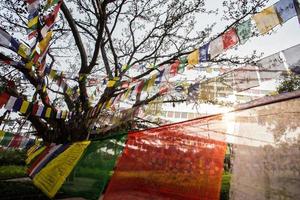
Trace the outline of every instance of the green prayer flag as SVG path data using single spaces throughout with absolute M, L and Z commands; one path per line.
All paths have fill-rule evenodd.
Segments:
M 0 143 L 1 146 L 8 147 L 8 146 L 11 141 L 13 137 L 13 134 L 6 132 L 5 132 L 4 136 Z
M 113 138 L 100 141 L 94 141 L 87 147 L 86 151 L 61 188 L 61 192 L 69 197 L 80 197 L 90 199 L 98 199 L 102 193 L 106 186 L 106 185 L 113 173 L 116 161 L 123 150 L 127 136 L 121 135 L 123 136 L 117 136 Z
M 245 21 L 237 26 L 237 34 L 239 38 L 241 44 L 243 44 L 251 37 L 252 33 L 251 28 L 252 28 L 251 19 L 250 19 L 246 21 Z

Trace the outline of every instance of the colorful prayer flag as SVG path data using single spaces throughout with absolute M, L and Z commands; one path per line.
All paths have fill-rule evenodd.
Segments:
M 33 182 L 36 186 L 42 190 L 49 198 L 53 198 L 71 172 L 82 155 L 85 149 L 90 143 L 90 141 L 84 141 L 82 142 L 77 142 L 73 144 L 67 149 L 62 153 L 50 162 L 34 177 Z
M 280 24 L 280 20 L 279 19 L 276 11 L 274 6 L 270 6 L 259 13 L 255 14 L 253 17 L 254 20 L 258 29 L 261 34 L 265 34 L 279 24 Z
M 11 95 L 8 101 L 5 106 L 6 111 L 7 110 L 11 110 L 13 107 L 17 99 L 16 97 L 12 96 Z
M 20 109 L 20 112 L 24 114 L 26 113 L 28 108 L 30 104 L 29 102 L 24 100 L 22 103 L 22 105 Z
M 188 64 L 191 65 L 195 65 L 199 63 L 199 49 L 198 49 L 194 51 L 188 55 Z
M 219 55 L 220 54 L 224 51 L 223 41 L 222 37 L 219 37 L 210 42 L 209 48 L 210 58 L 212 59 Z
M 177 58 L 174 63 L 172 63 L 170 67 L 170 72 L 169 70 L 170 74 L 170 75 L 175 76 L 177 74 L 180 63 L 180 62 Z
M 252 33 L 252 28 L 251 19 L 248 20 L 243 22 L 237 26 L 236 31 L 237 29 L 237 34 L 239 38 L 240 44 L 243 44 L 251 37 Z
M 109 183 L 103 199 L 108 200 L 122 199 L 123 200 L 131 200 L 138 196 L 140 200 L 147 199 L 180 199 L 188 200 L 193 199 L 218 200 L 220 196 L 220 192 L 226 143 L 206 138 L 198 134 L 191 134 L 191 130 L 202 132 L 204 131 L 197 125 L 197 121 L 193 121 L 193 127 L 188 127 L 192 124 L 182 123 L 136 132 L 129 133 L 127 142 L 123 153 L 119 159 L 115 168 L 115 171 Z
M 209 59 L 208 49 L 209 47 L 209 43 L 208 43 L 204 45 L 199 48 L 200 57 L 199 60 L 201 62 L 208 61 Z
M 277 13 L 278 14 L 280 18 L 283 23 L 287 21 L 293 17 L 297 15 L 294 3 L 294 0 L 280 0 L 274 5 L 276 9 Z
M 84 154 L 78 163 L 74 168 L 72 172 L 66 180 L 62 187 L 60 191 L 68 196 L 77 197 L 81 197 L 93 200 L 97 200 L 104 190 L 110 178 L 120 154 L 122 153 L 124 148 L 127 136 L 119 136 L 109 139 L 98 141 L 93 141 L 87 148 Z M 86 180 L 84 184 L 82 184 L 82 180 Z M 90 174 L 92 171 L 92 175 Z
M 163 70 L 160 70 L 156 77 L 155 84 L 157 85 L 161 83 L 162 79 L 162 78 L 164 74 L 165 69 L 161 69 Z
M 237 37 L 235 28 L 230 28 L 229 30 L 225 32 L 222 36 L 223 41 L 223 45 L 224 49 L 228 49 L 232 47 L 236 44 L 238 43 L 238 37 Z

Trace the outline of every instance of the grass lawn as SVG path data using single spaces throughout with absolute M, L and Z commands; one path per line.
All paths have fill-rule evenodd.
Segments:
M 24 166 L 12 165 L 9 165 L 5 166 L 0 166 L 0 180 L 10 179 L 11 178 L 15 178 L 26 177 L 26 167 Z

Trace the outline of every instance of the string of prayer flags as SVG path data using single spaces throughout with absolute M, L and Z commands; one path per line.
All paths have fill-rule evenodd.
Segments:
M 0 146 L 7 148 L 22 149 L 27 149 L 33 145 L 31 142 L 35 140 L 21 135 L 17 133 L 13 133 L 2 131 L 0 129 Z
M 297 45 L 283 51 L 283 54 L 289 69 L 294 73 L 296 74 L 300 74 L 300 61 L 299 57 L 300 53 L 300 45 Z
M 221 36 L 211 41 L 209 47 L 210 58 L 212 59 L 214 58 L 223 52 L 224 50 L 223 40 Z
M 259 31 L 262 35 L 266 34 L 268 32 L 280 23 L 280 18 L 279 20 L 278 15 L 274 6 L 271 6 L 258 13 L 253 16 L 253 20 L 254 20 Z
M 274 5 L 278 14 L 280 18 L 282 23 L 286 22 L 287 21 L 297 15 L 295 7 L 294 0 L 280 0 Z
M 209 59 L 209 52 L 208 54 L 209 43 L 208 43 L 204 45 L 199 48 L 199 52 L 200 54 L 199 61 L 201 62 L 210 60 Z
M 225 50 L 230 48 L 236 44 L 238 43 L 238 37 L 237 37 L 235 28 L 230 28 L 229 30 L 225 32 L 222 36 L 223 43 L 223 47 Z
M 7 103 L 10 97 L 10 95 L 8 93 L 4 92 L 0 94 L 0 108 L 4 107 L 2 106 L 5 105 Z
M 199 49 L 198 49 L 194 51 L 188 55 L 188 64 L 191 65 L 197 65 L 199 62 Z
M 13 37 L 7 32 L 4 29 L 0 28 L 0 45 L 4 47 L 8 48 L 15 52 L 19 55 L 24 58 L 28 58 L 27 57 L 29 51 L 29 48 L 25 45 L 22 43 L 21 43 Z
M 236 28 L 237 33 L 240 43 L 243 44 L 251 37 L 252 33 L 252 26 L 251 19 L 249 19 L 239 24 L 238 25 Z
M 28 16 L 28 25 L 27 23 L 28 29 L 28 39 L 31 40 L 31 39 L 36 37 L 37 35 L 37 30 L 39 22 L 39 13 L 40 1 L 38 0 L 27 0 L 27 6 L 29 15 Z
M 84 151 L 90 143 L 90 141 L 85 141 L 79 142 L 74 143 L 69 147 L 62 153 L 48 163 L 33 179 L 34 185 L 41 189 L 49 198 L 53 198 L 71 172 L 82 155 Z

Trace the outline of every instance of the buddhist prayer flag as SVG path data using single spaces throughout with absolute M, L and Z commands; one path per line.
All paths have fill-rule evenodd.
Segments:
M 226 148 L 226 143 L 206 138 L 197 134 L 193 135 L 189 130 L 193 129 L 197 133 L 196 126 L 190 129 L 188 123 L 180 123 L 142 131 L 129 133 L 127 142 L 123 153 L 118 161 L 113 175 L 109 183 L 103 199 L 108 200 L 122 199 L 123 200 L 131 200 L 138 196 L 139 200 L 154 199 L 183 199 L 187 200 L 192 199 L 219 200 L 220 190 L 223 168 L 224 157 Z
M 26 113 L 28 108 L 30 104 L 29 102 L 24 100 L 22 103 L 22 105 L 20 109 L 20 112 L 24 114 Z
M 153 74 L 150 78 L 148 83 L 147 90 L 148 91 L 152 88 L 155 82 L 157 75 L 158 74 Z
M 294 0 L 280 0 L 274 5 L 278 14 L 280 18 L 283 23 L 287 21 L 293 17 L 297 15 L 294 3 Z
M 13 138 L 14 135 L 10 133 L 6 132 L 5 133 L 0 143 L 1 146 L 8 147 Z
M 33 179 L 33 183 L 45 193 L 49 198 L 53 198 L 71 172 L 82 155 L 85 149 L 90 143 L 90 141 L 85 141 L 81 142 L 77 142 L 73 144 L 62 153 L 54 159 L 49 162 Z
M 188 64 L 191 65 L 195 65 L 199 63 L 199 49 L 198 49 L 194 51 L 188 55 Z
M 200 57 L 199 60 L 201 62 L 210 60 L 209 59 L 208 49 L 209 47 L 209 43 L 208 43 L 204 45 L 199 48 Z
M 18 134 L 15 134 L 12 139 L 12 140 L 9 145 L 8 147 L 11 148 L 19 148 L 23 137 Z
M 180 62 L 177 58 L 174 63 L 171 64 L 170 69 L 170 75 L 175 76 L 177 74 L 180 63 Z
M 21 106 L 22 106 L 23 100 L 22 98 L 17 98 L 17 99 L 14 104 L 13 109 L 12 107 L 13 111 L 15 111 L 16 112 L 20 110 Z
M 6 111 L 7 110 L 11 110 L 13 107 L 17 99 L 16 97 L 12 96 L 10 96 L 8 101 L 5 106 Z
M 8 101 L 10 97 L 9 94 L 8 94 L 5 92 L 4 92 L 0 94 L 0 108 L 2 108 L 2 106 L 6 104 Z
M 161 69 L 163 70 L 160 70 L 156 77 L 155 84 L 157 85 L 161 83 L 164 73 L 165 69 Z
M 235 28 L 230 28 L 229 30 L 225 32 L 222 36 L 223 44 L 224 49 L 228 49 L 234 46 L 234 45 L 238 43 L 238 37 L 237 37 Z
M 224 51 L 223 40 L 221 36 L 217 38 L 210 42 L 209 48 L 210 56 L 211 59 L 214 58 L 220 54 Z
M 271 6 L 254 15 L 253 18 L 259 31 L 261 34 L 265 34 L 279 24 L 280 24 L 280 20 L 279 19 L 276 11 L 274 6 Z
M 239 38 L 240 43 L 243 44 L 251 37 L 252 33 L 252 28 L 251 19 L 250 19 L 246 21 L 245 21 L 237 26 L 236 31 L 237 29 L 237 34 Z
M 88 199 L 94 200 L 98 200 L 100 195 L 104 190 L 113 172 L 116 162 L 123 150 L 127 136 L 122 136 L 122 135 L 113 138 L 99 141 L 92 141 L 90 145 L 87 147 L 86 151 L 63 185 L 60 191 L 61 192 L 69 197 L 82 197 Z M 85 180 L 83 184 L 82 180 Z
M 137 85 L 136 89 L 136 93 L 139 94 L 142 92 L 144 86 L 144 82 L 146 81 L 142 80 L 141 80 L 139 84 Z
M 300 74 L 300 57 L 299 59 L 300 51 L 300 46 L 299 44 L 295 46 L 294 46 L 283 51 L 283 54 L 284 56 L 289 69 L 296 74 Z

